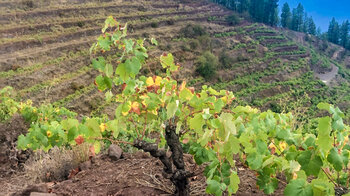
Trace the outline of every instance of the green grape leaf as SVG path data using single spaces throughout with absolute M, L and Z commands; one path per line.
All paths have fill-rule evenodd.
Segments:
M 24 150 L 28 148 L 30 143 L 31 143 L 30 139 L 27 137 L 25 137 L 22 133 L 18 138 L 17 147 L 20 149 Z
M 265 142 L 260 139 L 256 140 L 256 149 L 258 153 L 262 155 L 267 154 L 268 154 L 269 150 L 268 150 L 266 142 Z
M 112 77 L 113 75 L 114 69 L 113 71 L 113 66 L 111 64 L 107 64 L 105 68 L 105 71 L 104 71 L 107 77 Z
M 138 58 L 137 57 L 133 57 L 131 60 L 129 59 L 124 63 L 119 64 L 116 70 L 116 74 L 119 75 L 122 80 L 125 81 L 129 79 L 129 77 L 135 78 L 135 77 L 139 72 L 141 68 L 141 64 Z
M 338 151 L 335 147 L 331 149 L 329 154 L 327 158 L 328 161 L 332 164 L 336 171 L 341 171 L 343 167 L 343 162 L 342 157 L 339 153 L 338 155 Z
M 133 59 L 127 59 L 125 63 L 127 72 L 129 73 L 132 78 L 136 78 L 135 77 L 139 72 L 141 68 L 142 65 L 141 64 L 138 58 L 136 57 L 131 58 Z
M 257 170 L 261 167 L 263 163 L 263 159 L 262 155 L 259 154 L 255 152 L 252 153 L 247 156 L 247 161 L 249 165 L 249 167 L 253 170 Z
M 305 171 L 305 172 L 308 176 L 311 175 L 317 176 L 323 164 L 323 163 L 320 157 L 316 155 L 312 155 L 314 154 L 310 151 L 304 151 L 298 156 L 297 160 L 301 166 L 301 169 Z
M 69 130 L 68 128 L 68 132 L 67 137 L 68 142 L 73 144 L 75 143 L 74 139 L 79 135 L 78 132 L 78 128 L 74 126 L 72 126 L 72 128 L 71 126 Z
M 61 121 L 61 126 L 62 124 L 63 129 L 68 131 L 69 130 L 73 127 L 76 127 L 77 128 L 79 124 L 79 121 L 76 119 L 66 119 Z
M 191 99 L 193 96 L 192 92 L 188 89 L 186 88 L 185 88 L 181 91 L 180 92 L 179 96 L 182 101 L 191 100 Z
M 102 29 L 102 33 L 106 33 L 104 32 L 110 27 L 112 27 L 119 24 L 118 23 L 113 17 L 114 16 L 109 16 L 105 21 L 105 25 Z
M 313 195 L 322 196 L 324 196 L 335 195 L 334 186 L 332 182 L 331 184 L 328 180 L 320 179 L 313 179 L 311 183 L 313 191 Z
M 85 123 L 85 124 L 87 127 L 89 131 L 87 137 L 100 137 L 101 135 L 99 125 L 96 119 L 87 119 Z
M 226 141 L 227 141 L 230 134 L 236 134 L 236 127 L 234 123 L 232 114 L 228 113 L 222 113 L 220 116 L 220 121 L 223 125 L 224 129 L 224 132 L 220 130 L 223 130 L 219 128 L 219 135 L 218 136 L 221 140 Z
M 195 114 L 194 117 L 189 120 L 190 129 L 194 129 L 197 133 L 202 133 L 202 129 L 204 124 L 205 124 L 205 120 L 203 119 L 202 114 L 198 113 L 200 114 Z
M 111 131 L 113 132 L 113 136 L 114 138 L 118 138 L 118 136 L 120 131 L 121 125 L 124 123 L 119 123 L 119 121 L 117 120 L 112 120 L 110 121 L 109 121 L 105 124 L 107 125 L 106 130 Z
M 207 185 L 206 192 L 210 194 L 214 194 L 216 196 L 221 196 L 223 192 L 221 188 L 221 183 L 215 180 L 207 180 Z
M 100 91 L 103 91 L 107 89 L 107 88 L 111 89 L 113 85 L 113 82 L 111 78 L 104 76 L 100 75 L 96 77 L 95 81 L 97 86 Z
M 92 62 L 93 68 L 101 72 L 104 72 L 106 62 L 105 61 L 104 57 L 100 56 L 100 57 L 97 58 L 99 59 L 93 59 Z
M 320 103 L 316 106 L 320 109 L 324 109 L 322 110 L 330 111 L 330 104 L 326 103 Z
M 309 184 L 308 184 L 306 180 L 302 179 L 291 180 L 290 182 L 286 187 L 284 191 L 284 195 L 287 196 L 313 196 L 312 186 Z
M 171 102 L 167 105 L 166 110 L 167 108 L 167 119 L 169 119 L 173 117 L 174 117 L 176 111 L 178 107 L 175 101 L 172 102 Z
M 154 45 L 158 46 L 158 43 L 156 39 L 152 38 L 151 39 L 151 43 Z
M 222 109 L 225 105 L 223 101 L 221 100 L 223 99 L 217 99 L 214 103 L 214 111 L 218 113 L 221 112 Z
M 239 187 L 238 185 L 240 184 L 240 180 L 236 172 L 233 171 L 230 176 L 229 178 L 230 180 L 230 184 L 229 182 L 228 189 L 229 195 L 231 195 L 237 192 L 237 191 Z
M 327 116 L 328 117 L 324 117 L 319 120 L 318 130 L 318 134 L 316 143 L 320 149 L 323 153 L 324 154 L 328 154 L 329 151 L 332 147 L 332 138 L 330 137 L 331 129 L 331 118 Z
M 230 135 L 228 139 L 228 141 L 223 144 L 224 149 L 224 153 L 228 155 L 237 154 L 240 150 L 240 142 L 238 138 L 233 135 Z
M 340 118 L 338 119 L 333 121 L 332 124 L 332 128 L 335 130 L 341 131 L 345 129 L 345 128 L 342 118 Z
M 174 61 L 173 55 L 170 53 L 166 54 L 164 54 L 160 57 L 160 61 L 163 68 L 168 68 L 172 66 L 175 66 Z
M 106 51 L 109 51 L 110 49 L 110 45 L 111 47 L 112 41 L 111 42 L 110 37 L 108 37 L 100 36 L 98 39 L 98 43 L 101 48 Z
M 116 74 L 119 75 L 120 78 L 124 81 L 128 80 L 129 78 L 130 73 L 127 70 L 125 63 L 120 63 L 116 69 Z
M 100 141 L 95 141 L 93 145 L 94 147 L 94 151 L 96 154 L 100 154 L 99 153 L 101 150 L 101 145 Z
M 126 53 L 128 53 L 133 50 L 134 41 L 133 43 L 132 39 L 128 39 L 124 40 L 124 41 Z
M 274 171 L 272 168 L 264 168 L 263 171 L 260 171 L 259 174 L 257 181 L 257 186 L 258 184 L 259 188 L 263 190 L 265 194 L 272 194 L 278 187 L 278 181 L 276 178 L 270 177 L 271 173 L 272 175 Z

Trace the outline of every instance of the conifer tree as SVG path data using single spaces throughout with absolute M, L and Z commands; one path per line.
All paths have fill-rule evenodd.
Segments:
M 338 44 L 339 42 L 339 25 L 337 21 L 336 21 L 334 17 L 333 17 L 329 25 L 328 32 L 328 41 L 332 42 L 333 43 Z
M 344 47 L 345 48 L 347 47 L 349 38 L 349 32 L 350 24 L 348 20 L 347 20 L 343 22 L 340 28 L 340 45 Z
M 291 28 L 292 16 L 289 5 L 287 2 L 283 5 L 281 17 L 281 26 L 284 28 Z
M 304 12 L 304 8 L 301 3 L 299 3 L 296 9 L 297 24 L 296 28 L 297 26 L 297 31 L 302 31 L 303 27 Z
M 316 26 L 313 20 L 312 16 L 308 18 L 308 27 L 307 32 L 312 35 L 316 35 Z

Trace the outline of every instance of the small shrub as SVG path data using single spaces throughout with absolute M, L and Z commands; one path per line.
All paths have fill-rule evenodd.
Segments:
M 163 45 L 165 44 L 159 46 L 160 50 L 165 51 L 170 51 L 172 49 L 172 45 L 170 44 Z
M 180 35 L 181 37 L 194 38 L 200 36 L 207 35 L 207 33 L 203 27 L 199 25 L 188 24 L 188 25 L 180 30 Z
M 192 40 L 189 44 L 189 45 L 192 50 L 196 50 L 200 44 L 198 40 Z
M 196 67 L 197 65 L 196 72 L 198 73 L 202 76 L 207 80 L 211 78 L 215 75 L 217 66 L 218 66 L 218 59 L 215 55 L 208 51 L 206 52 L 205 52 L 199 57 L 198 58 L 196 62 Z
M 150 34 L 146 32 L 145 32 L 141 35 L 145 38 L 149 38 L 150 36 Z
M 136 9 L 141 12 L 146 12 L 147 10 L 148 9 L 142 6 L 141 6 Z
M 228 55 L 226 51 L 223 50 L 220 54 L 219 57 L 220 67 L 222 68 L 226 68 L 226 69 L 231 67 L 231 66 L 234 61 L 234 59 L 230 56 Z
M 77 24 L 78 27 L 82 28 L 85 24 L 85 22 L 81 21 L 80 20 Z
M 158 28 L 159 26 L 158 22 L 152 22 L 151 25 L 152 28 Z
M 31 9 L 35 7 L 34 1 L 32 0 L 22 0 L 22 4 L 23 4 L 25 11 L 27 9 Z
M 212 46 L 212 41 L 210 36 L 206 34 L 206 35 L 199 36 L 198 39 L 199 42 L 202 48 L 202 50 L 211 50 Z
M 231 25 L 235 25 L 239 24 L 240 20 L 238 16 L 234 14 L 229 16 L 226 18 L 226 21 Z
M 170 19 L 165 22 L 169 25 L 174 25 L 175 22 L 174 19 Z
M 275 112 L 276 113 L 281 113 L 282 111 L 282 107 L 278 104 L 274 102 L 272 102 L 271 104 L 270 102 L 270 107 L 271 111 Z
M 183 50 L 182 51 L 188 52 L 191 51 L 190 45 L 186 43 L 184 44 L 183 44 L 179 47 Z

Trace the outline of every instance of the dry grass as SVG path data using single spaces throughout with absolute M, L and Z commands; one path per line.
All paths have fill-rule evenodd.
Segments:
M 34 156 L 33 156 L 26 162 L 25 167 L 25 175 L 34 183 L 40 182 L 61 181 L 66 180 L 68 176 L 72 169 L 78 168 L 80 163 L 87 161 L 89 158 L 89 144 L 83 144 L 74 147 L 71 149 L 60 149 L 57 147 L 52 148 L 49 152 L 39 151 L 35 152 Z

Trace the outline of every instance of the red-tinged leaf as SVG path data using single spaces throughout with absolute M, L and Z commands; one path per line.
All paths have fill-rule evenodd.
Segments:
M 72 179 L 79 171 L 79 168 L 75 168 L 74 170 L 73 168 L 69 174 L 68 179 Z
M 132 111 L 139 115 L 141 114 L 140 109 L 141 108 L 136 107 L 138 108 L 132 108 Z
M 148 86 L 147 89 L 148 93 L 149 92 L 153 91 L 154 87 L 155 86 Z
M 122 90 L 123 92 L 126 87 L 128 85 L 125 83 L 123 83 L 122 86 Z
M 95 157 L 95 153 L 96 155 L 95 150 L 95 149 L 93 145 L 92 145 L 89 147 L 90 157 Z
M 276 150 L 277 149 L 273 147 L 273 149 L 272 147 L 270 153 L 271 151 L 271 155 L 275 154 Z
M 188 89 L 190 90 L 193 95 L 195 91 L 194 87 L 189 87 Z
M 189 141 L 190 140 L 186 138 L 184 139 L 183 139 L 182 143 L 185 144 L 187 144 Z
M 84 141 L 84 139 L 82 135 L 80 135 L 75 138 L 75 142 L 79 145 L 83 143 Z

